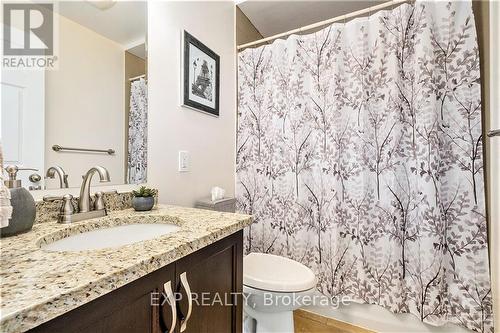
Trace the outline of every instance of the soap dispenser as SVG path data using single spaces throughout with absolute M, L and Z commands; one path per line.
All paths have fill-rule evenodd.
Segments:
M 9 178 L 3 182 L 9 190 L 11 195 L 11 205 L 13 209 L 11 218 L 8 226 L 0 229 L 0 237 L 5 237 L 14 235 L 31 230 L 36 216 L 36 211 L 34 199 L 27 189 L 23 188 L 22 185 L 21 180 L 17 179 L 17 172 L 21 170 L 31 170 L 38 171 L 37 169 L 29 168 L 22 168 L 14 165 L 10 165 L 5 168 Z
M 38 171 L 38 169 L 30 168 L 25 168 L 19 167 L 15 165 L 8 165 L 8 166 L 4 168 L 8 175 L 8 180 L 5 180 L 4 183 L 5 184 L 7 188 L 12 189 L 17 188 L 21 188 L 22 186 L 22 181 L 19 179 L 17 179 L 17 172 L 21 170 L 27 170 Z

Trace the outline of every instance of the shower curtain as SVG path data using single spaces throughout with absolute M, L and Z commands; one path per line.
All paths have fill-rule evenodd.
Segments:
M 484 195 L 479 56 L 471 1 L 437 2 L 417 1 L 345 23 L 335 24 L 314 33 L 276 41 L 272 44 L 245 50 L 239 54 L 239 98 L 237 140 L 237 195 L 239 211 L 254 215 L 255 223 L 246 230 L 245 247 L 246 252 L 266 252 L 290 257 L 312 268 L 317 273 L 319 290 L 329 296 L 347 295 L 354 301 L 380 305 L 398 313 L 412 313 L 425 322 L 437 325 L 455 323 L 479 332 L 493 332 Z
M 147 88 L 146 81 L 142 78 L 131 82 L 131 88 L 128 137 L 128 165 L 127 176 L 129 184 L 139 184 L 147 182 L 147 129 L 148 125 L 147 112 Z

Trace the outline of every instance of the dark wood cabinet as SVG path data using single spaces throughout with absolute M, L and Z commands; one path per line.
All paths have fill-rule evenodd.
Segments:
M 135 300 L 131 300 L 131 304 L 125 304 L 108 316 L 102 318 L 98 318 L 95 322 L 91 323 L 82 329 L 78 329 L 78 332 L 84 333 L 85 332 L 152 332 L 152 312 L 153 308 L 150 305 L 150 294 L 148 293 Z M 71 323 L 69 327 L 73 326 Z M 133 313 L 133 316 L 129 315 Z
M 192 333 L 224 333 L 229 332 L 242 333 L 242 274 L 243 270 L 242 249 L 242 230 L 211 245 L 201 249 L 179 260 L 56 318 L 30 330 L 30 332 L 77 332 L 110 333 L 114 332 L 127 333 L 169 333 L 173 324 L 175 333 L 185 332 Z M 176 298 L 172 303 L 168 303 L 169 290 L 172 290 L 171 299 Z
M 183 297 L 178 303 L 178 314 L 180 318 L 180 330 L 185 326 L 184 332 L 191 333 L 209 333 L 242 332 L 242 299 L 241 295 L 242 289 L 242 242 L 227 237 L 216 246 L 210 246 L 179 260 L 176 264 L 176 290 Z M 194 299 L 189 300 L 186 293 L 186 289 L 190 290 Z M 189 310 L 191 302 L 191 312 L 188 319 Z M 188 288 L 185 285 L 187 280 Z

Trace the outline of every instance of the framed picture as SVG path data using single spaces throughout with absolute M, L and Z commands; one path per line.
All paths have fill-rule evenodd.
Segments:
M 183 105 L 212 115 L 219 116 L 219 83 L 220 60 L 219 56 L 190 34 L 184 30 L 183 38 Z

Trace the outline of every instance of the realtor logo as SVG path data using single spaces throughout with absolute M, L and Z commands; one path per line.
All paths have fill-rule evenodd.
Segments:
M 53 4 L 48 4 L 32 3 L 28 4 L 24 3 L 9 3 L 3 5 L 3 20 L 4 24 L 3 35 L 3 56 L 52 56 L 54 52 L 54 31 Z

